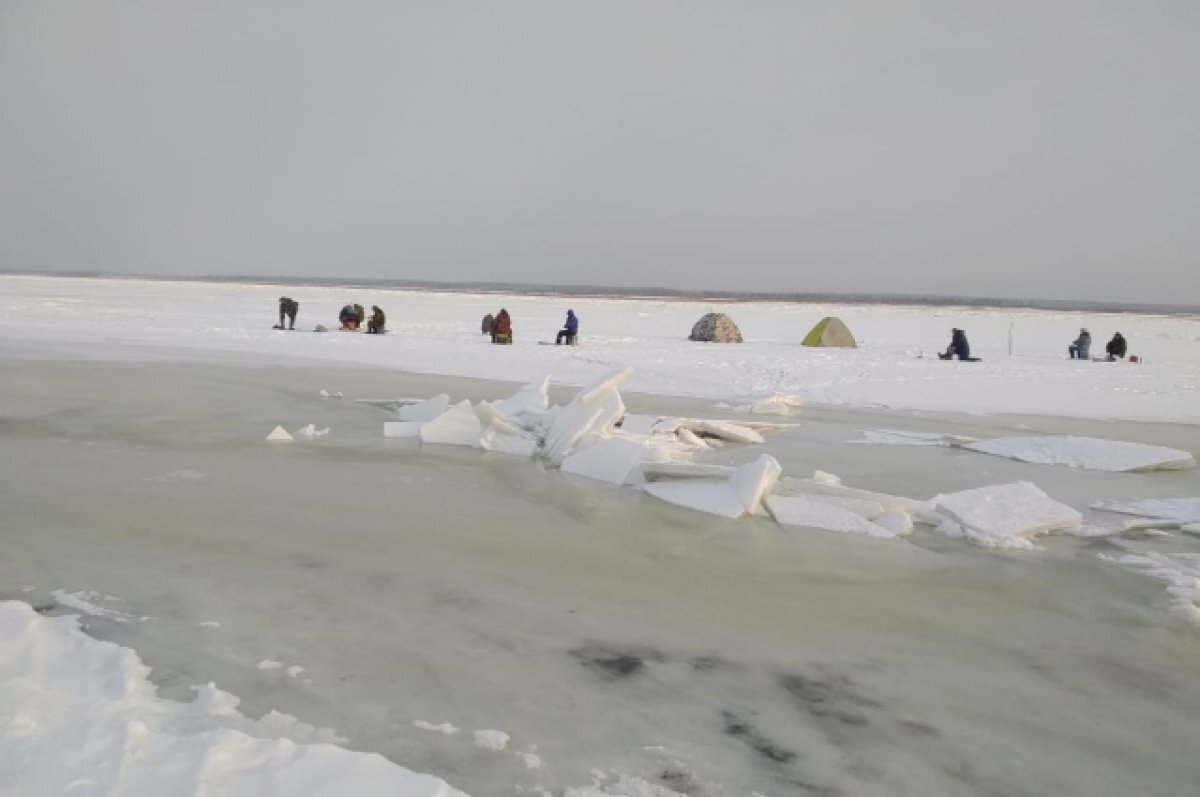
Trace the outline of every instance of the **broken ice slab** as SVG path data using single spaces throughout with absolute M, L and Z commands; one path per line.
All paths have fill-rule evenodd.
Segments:
M 496 426 L 490 426 L 479 439 L 478 446 L 484 450 L 494 453 L 525 457 L 531 457 L 536 452 L 538 445 L 537 441 L 528 437 L 520 437 L 497 431 Z
M 482 421 L 495 427 L 498 432 L 503 432 L 515 436 L 530 436 L 519 420 L 505 413 L 486 401 L 482 401 L 476 407 L 477 414 L 481 417 Z
M 595 400 L 608 391 L 617 389 L 633 372 L 633 367 L 623 367 L 610 372 L 595 382 L 581 389 L 572 400 L 576 402 L 588 403 Z
M 746 511 L 745 506 L 736 494 L 730 488 L 727 480 L 696 479 L 687 481 L 662 481 L 648 483 L 642 487 L 648 493 L 660 499 L 676 505 L 707 513 L 729 518 L 740 518 Z
M 1200 522 L 1200 497 L 1179 497 L 1162 499 L 1130 499 L 1105 501 L 1092 504 L 1090 508 L 1117 513 L 1143 516 L 1149 518 L 1174 521 L 1184 525 Z
M 431 421 L 446 412 L 449 407 L 450 397 L 446 394 L 439 394 L 414 404 L 398 407 L 397 416 L 400 421 L 421 422 Z
M 914 530 L 914 524 L 912 516 L 907 512 L 895 510 L 887 512 L 873 519 L 872 522 L 897 536 L 906 536 Z
M 975 438 L 960 435 L 888 429 L 868 429 L 862 431 L 863 439 L 849 442 L 853 444 L 959 447 L 975 442 Z
M 643 474 L 647 478 L 727 478 L 734 469 L 730 466 L 702 463 L 670 460 L 666 461 L 649 461 L 643 462 L 642 467 Z
M 281 425 L 277 425 L 265 438 L 267 442 L 289 442 L 294 440 L 291 434 L 284 429 Z
M 319 437 L 328 435 L 331 430 L 327 427 L 319 430 L 315 425 L 311 423 L 296 431 L 299 434 L 311 438 Z
M 560 464 L 579 440 L 594 427 L 605 413 L 605 408 L 582 403 L 573 402 L 558 411 L 555 415 L 545 438 L 544 444 L 546 455 L 554 464 Z
M 936 511 L 961 526 L 963 535 L 972 542 L 985 547 L 1016 548 L 1030 548 L 1033 537 L 1054 532 L 1072 531 L 1082 526 L 1082 516 L 1080 512 L 1055 500 L 1028 481 L 982 487 L 937 496 L 932 500 Z
M 785 495 L 803 495 L 836 496 L 873 502 L 879 504 L 886 512 L 895 510 L 909 512 L 917 511 L 928 504 L 924 501 L 835 484 L 827 480 L 803 479 L 785 477 L 780 479 L 776 491 Z
M 561 468 L 562 472 L 617 485 L 629 484 L 636 480 L 645 451 L 644 445 L 627 439 L 615 438 L 601 442 L 571 454 L 563 462 Z
M 548 375 L 541 383 L 531 383 L 524 386 L 516 393 L 507 398 L 491 403 L 494 408 L 508 416 L 517 418 L 531 412 L 536 413 L 544 412 L 549 406 L 548 390 L 550 381 Z
M 700 435 L 707 435 L 721 439 L 739 443 L 752 444 L 760 444 L 764 442 L 762 435 L 757 431 L 747 426 L 719 420 L 687 419 L 681 419 L 680 426 Z
M 422 443 L 448 445 L 477 446 L 483 432 L 479 418 L 469 401 L 464 400 L 434 419 L 423 424 L 418 433 Z
M 813 528 L 844 533 L 854 533 L 879 538 L 891 538 L 897 536 L 894 532 L 876 524 L 845 508 L 822 501 L 816 498 L 771 495 L 766 497 L 765 502 L 768 511 L 780 524 Z
M 426 422 L 406 421 L 396 421 L 383 423 L 383 433 L 385 438 L 415 438 L 419 437 L 420 431 Z
M 643 414 L 629 413 L 624 416 L 620 423 L 620 429 L 627 434 L 649 436 L 655 432 L 655 426 L 662 420 L 661 416 Z
M 771 455 L 763 455 L 753 462 L 734 469 L 729 478 L 730 487 L 742 502 L 747 512 L 755 513 L 761 511 L 761 503 L 764 495 L 773 489 L 782 472 L 781 464 Z
M 1195 467 L 1196 461 L 1191 453 L 1173 448 L 1114 440 L 1073 436 L 1028 436 L 981 440 L 962 446 L 969 450 L 1034 464 L 1043 464 L 1110 472 L 1133 472 L 1157 470 L 1175 470 Z

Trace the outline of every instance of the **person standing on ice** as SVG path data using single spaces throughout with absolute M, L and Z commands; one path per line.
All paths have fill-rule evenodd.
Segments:
M 1087 328 L 1081 328 L 1079 336 L 1076 339 L 1069 347 L 1069 354 L 1072 359 L 1079 358 L 1077 359 L 1086 360 L 1090 358 L 1091 335 Z
M 383 334 L 385 330 L 386 318 L 383 310 L 377 306 L 372 306 L 372 314 L 367 325 L 367 334 Z
M 568 309 L 564 328 L 557 333 L 556 341 L 556 345 L 561 345 L 565 342 L 569 345 L 574 345 L 576 339 L 578 328 L 578 320 L 572 309 Z
M 1106 352 L 1108 356 L 1108 360 L 1113 361 L 1117 359 L 1122 359 L 1126 356 L 1127 350 L 1127 341 L 1120 332 L 1117 332 L 1106 346 Z
M 506 309 L 501 308 L 494 320 L 492 327 L 492 342 L 498 344 L 512 344 L 512 324 L 510 315 Z
M 281 297 L 279 300 L 279 322 L 275 329 L 285 329 L 294 330 L 294 325 L 298 310 L 298 302 L 288 297 Z M 284 327 L 285 317 L 288 321 L 288 325 Z
M 957 356 L 961 360 L 970 360 L 970 346 L 964 331 L 957 328 L 952 328 L 952 340 L 945 353 L 938 353 L 940 359 L 947 360 L 952 359 Z

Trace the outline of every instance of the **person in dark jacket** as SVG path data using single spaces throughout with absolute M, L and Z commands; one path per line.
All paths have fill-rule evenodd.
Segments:
M 1125 358 L 1127 351 L 1127 341 L 1118 331 L 1106 346 L 1106 352 L 1110 361 Z
M 494 322 L 494 317 L 490 312 L 483 317 L 481 325 L 481 330 L 483 335 L 491 335 Z
M 578 328 L 578 320 L 572 309 L 568 309 L 564 328 L 557 333 L 556 341 L 556 345 L 560 345 L 565 342 L 569 345 L 574 345 L 577 336 Z
M 952 340 L 945 353 L 939 353 L 939 358 L 945 360 L 953 359 L 955 357 L 961 360 L 970 360 L 970 346 L 964 331 L 955 327 L 952 331 Z
M 358 330 L 361 323 L 362 317 L 358 312 L 355 305 L 346 305 L 341 310 L 338 317 L 342 330 Z
M 1091 335 L 1087 328 L 1081 328 L 1079 336 L 1075 340 L 1069 347 L 1069 354 L 1072 359 L 1079 358 L 1077 359 L 1088 360 L 1090 356 Z
M 275 329 L 285 329 L 284 323 L 286 318 L 288 322 L 286 329 L 294 330 L 294 325 L 298 310 L 298 302 L 288 297 L 281 297 L 279 300 L 279 322 Z
M 507 310 L 502 308 L 495 317 L 492 328 L 492 342 L 500 344 L 512 344 L 512 325 L 511 318 Z
M 377 306 L 372 306 L 372 314 L 367 325 L 367 334 L 384 334 L 386 322 L 386 317 L 383 310 Z

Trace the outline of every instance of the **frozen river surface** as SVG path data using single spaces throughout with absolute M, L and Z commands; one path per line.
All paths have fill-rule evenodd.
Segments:
M 5 361 L 0 408 L 0 599 L 22 599 L 59 614 L 52 591 L 95 591 L 99 603 L 131 617 L 88 617 L 88 632 L 138 650 L 167 696 L 187 698 L 189 684 L 211 682 L 242 697 L 247 715 L 275 709 L 339 731 L 351 749 L 373 751 L 481 797 L 601 783 L 613 793 L 636 794 L 627 777 L 692 795 L 1193 795 L 1200 778 L 1196 731 L 1200 707 L 1200 632 L 1164 609 L 1163 585 L 1096 556 L 1142 550 L 1197 551 L 1196 537 L 1048 538 L 1040 551 L 1005 553 L 978 549 L 920 528 L 909 540 L 881 541 L 782 528 L 763 517 L 728 522 L 660 503 L 638 492 L 575 479 L 534 464 L 466 450 L 438 450 L 380 437 L 383 409 L 350 400 L 450 392 L 456 399 L 506 395 L 511 385 L 353 369 L 243 365 L 55 362 Z M 937 447 L 847 446 L 865 428 L 887 427 L 986 436 L 1016 431 L 1091 434 L 1198 450 L 1197 427 L 976 417 L 812 408 L 797 416 L 798 428 L 770 436 L 765 447 L 795 476 L 823 467 L 859 486 L 918 497 L 1026 478 L 1078 509 L 1100 499 L 1197 495 L 1197 472 L 1109 474 L 1036 466 Z M 276 423 L 294 429 L 309 423 L 333 429 L 329 437 L 271 447 L 262 438 Z M 632 410 L 702 411 L 679 400 L 630 395 Z M 500 730 L 512 737 L 502 752 L 477 745 L 476 730 Z M 345 392 L 344 401 L 320 399 L 320 389 Z M 460 728 L 449 735 L 413 723 Z

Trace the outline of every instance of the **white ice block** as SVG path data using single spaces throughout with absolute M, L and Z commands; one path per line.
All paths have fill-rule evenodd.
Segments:
M 938 512 L 946 515 L 961 526 L 967 539 L 985 547 L 1031 547 L 1030 539 L 1039 535 L 1062 531 L 1072 531 L 1082 526 L 1082 516 L 1080 512 L 1051 498 L 1029 481 L 977 488 L 934 497 L 934 505 Z
M 385 438 L 415 438 L 419 437 L 421 428 L 425 425 L 425 422 L 409 421 L 397 421 L 395 422 L 384 422 L 383 427 L 383 433 Z
M 648 493 L 662 500 L 684 507 L 729 518 L 738 518 L 745 514 L 746 508 L 738 496 L 730 487 L 727 480 L 717 480 L 697 479 L 686 481 L 663 481 L 648 483 L 642 488 Z
M 403 406 L 398 409 L 397 414 L 400 421 L 421 422 L 431 421 L 446 412 L 449 407 L 450 397 L 446 394 L 439 394 L 413 405 Z
M 426 422 L 418 432 L 422 443 L 430 444 L 476 446 L 481 438 L 483 430 L 477 414 L 469 401 L 464 400 L 433 420 Z
M 682 425 L 695 433 L 709 435 L 728 441 L 746 444 L 760 444 L 764 442 L 762 435 L 753 429 L 727 421 L 694 419 L 685 419 Z
M 1157 470 L 1176 470 L 1196 467 L 1196 461 L 1191 453 L 1172 448 L 1121 441 L 1077 436 L 1039 436 L 1035 437 L 1013 437 L 977 441 L 963 447 L 973 451 L 1035 464 L 1044 464 L 1111 472 L 1133 472 Z
M 573 401 L 587 403 L 593 401 L 604 393 L 617 388 L 633 373 L 633 367 L 623 367 L 610 372 L 595 382 L 581 389 L 575 397 Z
M 765 503 L 769 512 L 779 524 L 814 528 L 844 533 L 851 533 L 880 538 L 890 538 L 896 536 L 894 532 L 876 524 L 845 508 L 813 498 L 772 495 L 766 497 Z
M 538 444 L 536 440 L 526 437 L 520 437 L 497 431 L 496 427 L 490 426 L 481 437 L 478 444 L 483 450 L 495 453 L 524 457 L 530 457 L 536 452 Z
M 293 436 L 278 424 L 265 438 L 267 442 L 290 442 L 294 440 Z
M 676 432 L 677 437 L 680 442 L 693 447 L 707 450 L 711 447 L 693 432 L 686 428 L 679 428 Z
M 785 477 L 780 480 L 776 491 L 788 495 L 818 495 L 839 496 L 877 502 L 887 511 L 898 510 L 912 512 L 926 505 L 926 503 L 918 500 L 841 485 L 807 479 L 798 479 Z
M 1091 504 L 1092 508 L 1116 513 L 1136 515 L 1152 518 L 1177 521 L 1183 524 L 1200 523 L 1200 497 L 1178 497 L 1180 498 L 1111 500 Z
M 638 467 L 642 460 L 645 450 L 643 445 L 627 439 L 615 438 L 600 442 L 585 449 L 572 454 L 563 461 L 561 468 L 563 472 L 617 485 L 629 484 L 639 472 Z
M 914 528 L 913 518 L 906 512 L 898 510 L 894 510 L 880 515 L 872 520 L 874 524 L 883 528 L 897 536 L 905 536 L 911 533 Z
M 581 437 L 591 430 L 604 413 L 604 408 L 581 403 L 573 402 L 557 411 L 544 440 L 545 452 L 552 462 L 560 465 Z
M 524 386 L 516 393 L 509 397 L 492 403 L 497 410 L 511 417 L 519 417 L 530 412 L 538 413 L 543 412 L 549 407 L 548 389 L 550 380 L 548 376 L 540 383 L 531 383 Z
M 668 460 L 667 461 L 643 462 L 642 467 L 643 474 L 649 478 L 726 478 L 732 473 L 733 468 L 721 465 Z
M 760 510 L 763 496 L 773 488 L 782 472 L 779 462 L 771 455 L 762 455 L 756 461 L 734 469 L 729 478 L 729 485 L 748 512 L 754 513 Z
M 626 433 L 632 435 L 641 435 L 648 436 L 654 433 L 656 424 L 661 420 L 661 416 L 644 414 L 629 413 L 625 415 L 621 422 L 621 430 Z

